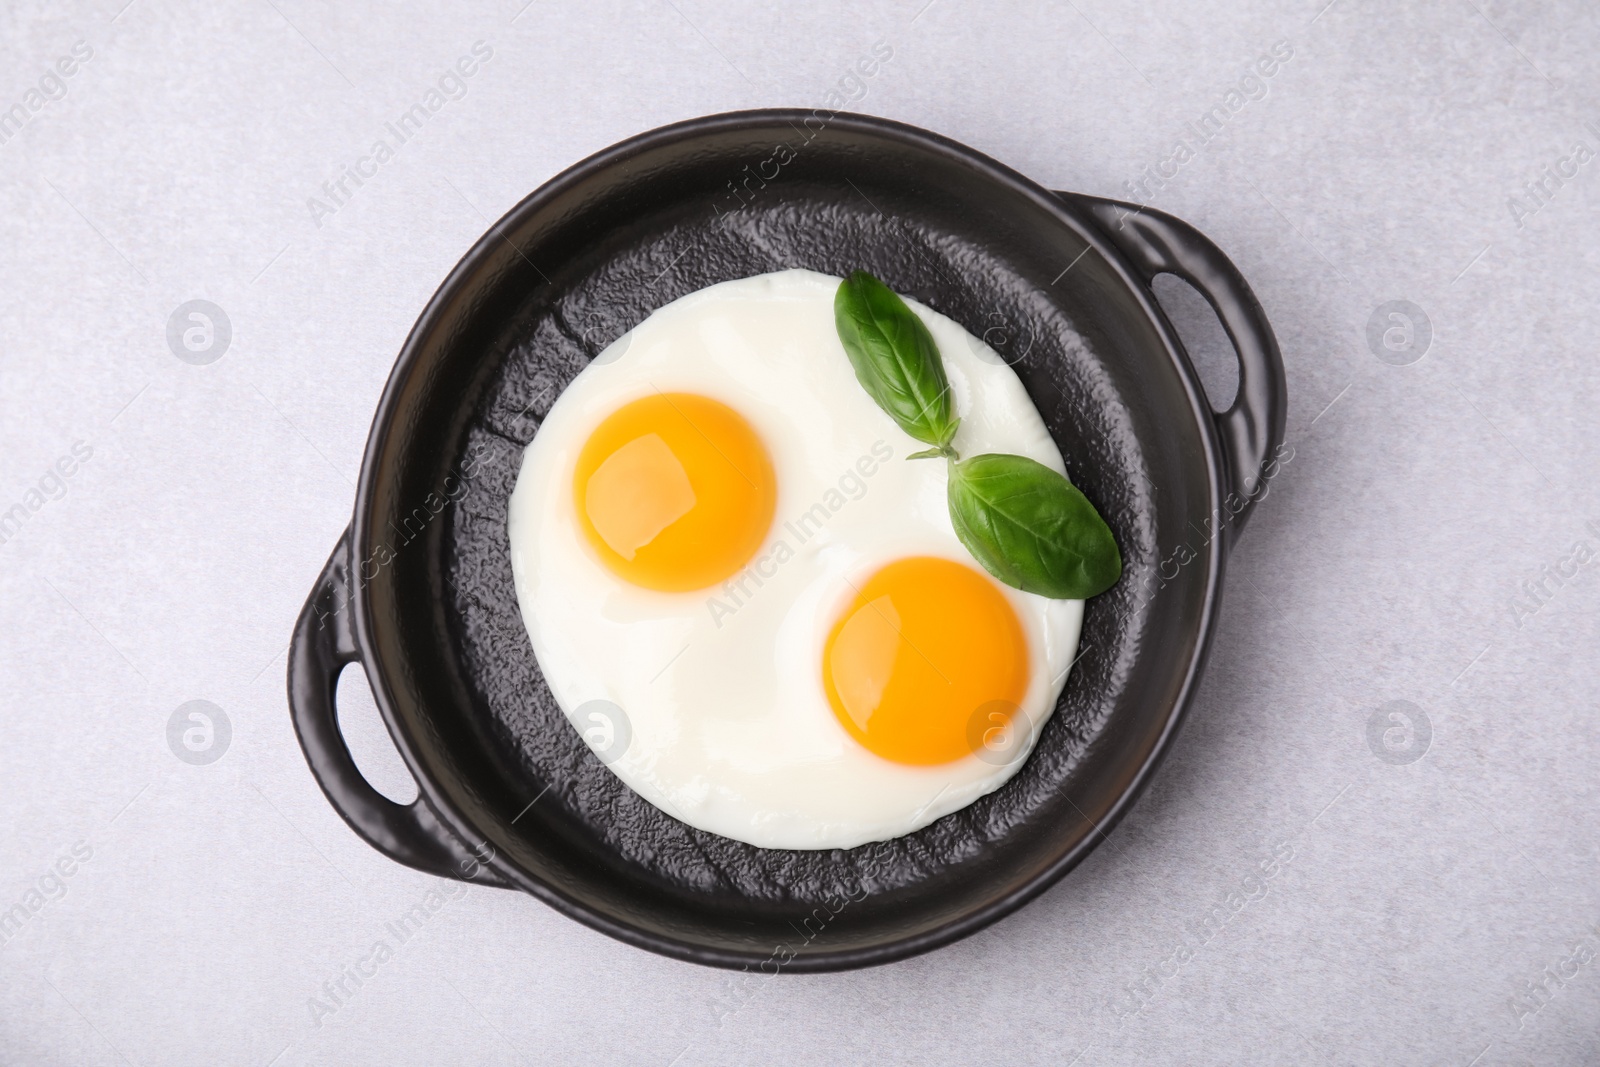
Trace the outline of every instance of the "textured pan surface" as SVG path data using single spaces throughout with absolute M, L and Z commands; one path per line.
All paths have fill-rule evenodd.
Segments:
M 401 386 L 385 471 L 368 464 L 374 490 L 359 555 L 386 539 L 398 550 L 369 588 L 375 653 L 411 752 L 440 793 L 492 846 L 522 884 L 594 923 L 656 933 L 713 962 L 734 962 L 785 940 L 805 960 L 873 953 L 875 947 L 955 930 L 1022 893 L 1038 874 L 1082 854 L 1159 748 L 1202 643 L 1216 559 L 1207 552 L 1163 584 L 1158 546 L 1184 540 L 1211 507 L 1206 431 L 1193 389 L 1165 343 L 1148 301 L 1083 236 L 1080 218 L 1001 169 L 922 135 L 897 142 L 840 118 L 812 138 L 785 120 L 650 142 L 542 195 L 543 204 L 514 211 L 497 237 L 504 250 L 440 315 L 413 358 L 414 391 Z M 596 353 L 660 305 L 714 283 L 796 266 L 838 275 L 863 267 L 983 337 L 1015 366 L 1065 455 L 1071 477 L 1106 516 L 1124 552 L 1125 578 L 1087 605 L 1080 661 L 1025 768 L 1000 790 L 912 835 L 847 851 L 801 852 L 762 850 L 687 827 L 639 799 L 599 763 L 566 722 L 542 680 L 515 602 L 505 528 L 507 504 L 524 447 L 565 385 Z M 415 509 L 472 455 L 478 458 L 458 500 L 425 525 Z M 780 142 L 794 151 L 771 181 L 772 160 Z

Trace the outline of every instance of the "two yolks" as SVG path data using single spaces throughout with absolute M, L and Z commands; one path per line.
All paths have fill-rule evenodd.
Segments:
M 1027 642 L 1015 610 L 992 580 L 967 565 L 942 558 L 919 556 L 894 560 L 863 581 L 834 623 L 824 646 L 821 680 L 833 711 L 843 728 L 872 753 L 901 764 L 932 765 L 959 759 L 974 752 L 971 724 L 981 713 L 984 726 L 994 725 L 994 708 L 1017 709 L 1028 686 Z M 726 404 L 693 393 L 657 393 L 626 404 L 601 421 L 577 455 L 573 499 L 585 539 L 604 565 L 625 582 L 660 592 L 684 592 L 706 588 L 731 577 L 747 564 L 768 537 L 777 503 L 777 482 L 767 449 L 749 422 Z

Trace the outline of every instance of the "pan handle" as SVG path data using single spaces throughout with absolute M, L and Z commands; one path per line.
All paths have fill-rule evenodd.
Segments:
M 1230 543 L 1242 528 L 1257 501 L 1264 495 L 1283 440 L 1287 407 L 1286 376 L 1278 343 L 1260 304 L 1238 269 L 1214 243 L 1187 223 L 1166 213 L 1124 202 L 1069 193 L 1056 194 L 1082 206 L 1116 247 L 1131 261 L 1148 286 L 1159 273 L 1172 273 L 1193 285 L 1212 306 L 1234 346 L 1240 366 L 1237 396 L 1229 410 L 1214 415 L 1229 481 L 1222 505 L 1229 515 Z
M 348 528 L 339 540 L 304 606 L 292 636 L 288 665 L 288 697 L 293 723 L 310 770 L 332 805 L 358 835 L 383 854 L 403 864 L 434 875 L 499 887 L 509 885 L 488 867 L 493 850 L 486 844 L 474 854 L 447 828 L 420 794 L 410 805 L 397 804 L 376 791 L 360 773 L 339 730 L 336 703 L 337 679 L 346 665 L 362 660 L 354 628 Z

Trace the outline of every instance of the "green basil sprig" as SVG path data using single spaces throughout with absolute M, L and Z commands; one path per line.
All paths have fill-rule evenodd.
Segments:
M 939 351 L 925 325 L 899 296 L 870 274 L 858 270 L 842 283 L 834 299 L 837 332 L 860 382 L 872 398 L 910 436 L 932 447 L 907 458 L 945 457 L 948 461 L 948 504 L 955 533 L 981 565 L 999 580 L 1018 589 L 1058 599 L 1086 599 L 1111 587 L 1120 577 L 1122 563 L 1115 539 L 1098 511 L 1063 475 L 1028 458 L 1009 454 L 984 454 L 962 460 L 951 445 L 958 423 Z

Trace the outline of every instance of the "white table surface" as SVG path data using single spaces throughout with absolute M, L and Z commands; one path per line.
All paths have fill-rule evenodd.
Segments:
M 1592 777 L 1600 745 L 1600 522 L 1600 360 L 1600 18 L 1586 0 L 1195 2 L 713 4 L 695 1 L 366 6 L 284 0 L 106 0 L 78 5 L 11 4 L 0 18 L 0 110 L 24 107 L 0 157 L 0 509 L 27 513 L 0 548 L 0 683 L 7 729 L 0 755 L 0 909 L 24 913 L 0 939 L 0 1061 L 8 1064 L 893 1063 L 1546 1065 L 1600 1062 L 1600 902 Z M 288 724 L 282 652 L 302 601 L 348 516 L 370 417 L 399 345 L 429 295 L 489 222 L 559 170 L 623 137 L 678 119 L 759 105 L 818 105 L 877 41 L 894 53 L 852 107 L 941 131 L 1056 187 L 1120 197 L 1276 45 L 1292 54 L 1149 199 L 1205 230 L 1241 265 L 1275 325 L 1288 367 L 1292 458 L 1234 553 L 1214 654 L 1188 724 L 1151 788 L 1106 847 L 1021 913 L 946 950 L 866 972 L 747 981 L 624 947 L 519 894 L 450 884 L 395 865 L 355 838 L 316 789 Z M 480 40 L 493 54 L 337 211 L 314 214 L 307 203 Z M 409 787 L 358 676 L 342 684 L 351 744 L 372 779 L 396 796 Z M 166 340 L 169 316 L 195 298 L 223 308 L 232 339 L 209 365 L 179 360 Z M 222 708 L 232 735 L 212 763 L 182 762 L 167 738 L 176 709 L 198 699 Z M 437 890 L 429 923 L 334 1005 L 323 986 L 369 955 L 389 923 Z M 1366 338 L 1375 309 L 1396 299 L 1423 309 L 1433 337 L 1397 354 Z M 1411 701 L 1413 727 L 1380 721 L 1391 701 Z M 1219 904 L 1226 918 L 1206 941 L 1194 932 Z M 1211 379 L 1228 361 L 1197 340 Z

